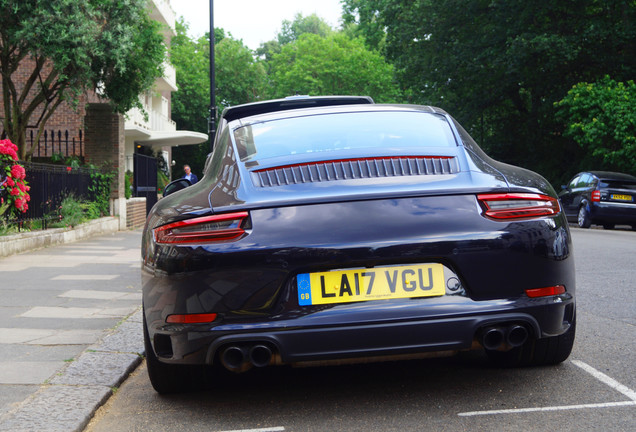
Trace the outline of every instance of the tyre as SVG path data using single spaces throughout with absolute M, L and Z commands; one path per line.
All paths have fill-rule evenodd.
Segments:
M 150 339 L 145 315 L 144 311 L 143 322 L 144 342 L 146 357 L 148 376 L 153 387 L 158 393 L 163 394 L 177 393 L 198 390 L 205 377 L 205 366 L 178 365 L 168 364 L 159 361 L 153 349 Z
M 579 227 L 584 228 L 588 228 L 591 226 L 591 222 L 589 213 L 586 207 L 587 206 L 581 206 L 578 213 L 578 219 L 577 219 Z
M 535 366 L 556 365 L 566 360 L 569 356 L 572 350 L 574 342 L 576 330 L 576 318 L 574 317 L 570 327 L 563 335 L 538 339 L 530 339 L 522 346 L 506 351 L 490 351 L 486 350 L 486 354 L 493 363 L 501 367 L 514 367 Z

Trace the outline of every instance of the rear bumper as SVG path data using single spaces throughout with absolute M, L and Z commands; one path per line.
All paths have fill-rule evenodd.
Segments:
M 618 203 L 606 203 L 603 202 L 599 203 L 594 203 L 591 207 L 590 213 L 592 222 L 595 223 L 604 223 L 602 222 L 620 224 L 636 224 L 636 205 L 632 204 Z
M 343 359 L 471 349 L 485 327 L 518 324 L 525 327 L 533 338 L 563 334 L 569 327 L 574 315 L 574 298 L 568 294 L 564 295 L 539 299 L 520 298 L 515 300 L 475 302 L 465 299 L 453 299 L 449 302 L 444 302 L 444 298 L 437 299 L 437 304 L 423 308 L 411 301 L 392 302 L 392 306 L 412 310 L 404 315 L 412 318 L 397 320 L 383 320 L 380 305 L 376 305 L 378 319 L 373 321 L 355 322 L 355 316 L 359 313 L 368 316 L 368 309 L 364 303 L 350 309 L 346 321 L 338 323 L 328 317 L 328 312 L 322 316 L 310 316 L 296 319 L 254 323 L 208 325 L 150 327 L 151 339 L 165 348 L 169 343 L 171 349 L 157 353 L 160 360 L 167 363 L 184 364 L 213 364 L 217 362 L 219 353 L 225 348 L 232 345 L 247 346 L 255 344 L 267 344 L 278 355 L 283 363 Z M 467 302 L 472 303 L 471 313 L 467 313 Z

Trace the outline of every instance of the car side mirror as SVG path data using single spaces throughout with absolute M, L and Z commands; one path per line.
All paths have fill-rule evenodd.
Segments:
M 173 193 L 191 186 L 191 184 L 190 180 L 184 178 L 180 178 L 171 182 L 167 185 L 166 186 L 163 193 L 163 197 L 165 197 Z

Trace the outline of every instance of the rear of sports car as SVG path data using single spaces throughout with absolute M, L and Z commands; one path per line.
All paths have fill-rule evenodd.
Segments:
M 553 189 L 539 175 L 490 160 L 451 117 L 442 111 L 425 107 L 354 105 L 265 113 L 223 122 L 202 182 L 162 199 L 150 213 L 143 238 L 143 299 L 149 375 L 158 392 L 176 391 L 196 366 L 210 365 L 238 372 L 270 365 L 396 359 L 453 353 L 471 349 L 484 349 L 494 361 L 504 365 L 553 364 L 566 359 L 572 347 L 575 325 L 575 282 L 569 230 Z

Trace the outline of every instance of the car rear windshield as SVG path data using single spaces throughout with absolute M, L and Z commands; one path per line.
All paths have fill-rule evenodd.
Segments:
M 629 181 L 607 180 L 601 179 L 599 183 L 599 188 L 617 189 L 636 190 L 636 181 Z
M 342 150 L 375 148 L 387 150 L 394 149 L 398 151 L 422 149 L 428 147 L 451 147 L 456 145 L 451 129 L 445 117 L 437 114 L 414 112 L 383 112 L 378 112 L 322 114 L 282 119 L 253 124 L 235 129 L 234 135 L 241 161 L 258 160 L 291 155 L 329 152 Z

